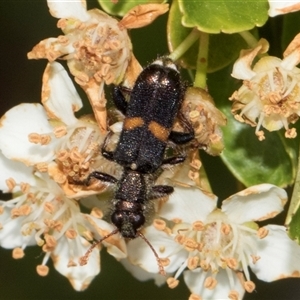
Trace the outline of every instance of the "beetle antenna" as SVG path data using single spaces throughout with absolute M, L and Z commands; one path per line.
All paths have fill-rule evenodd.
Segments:
M 166 276 L 166 272 L 165 271 L 162 263 L 161 260 L 158 255 L 154 248 L 145 236 L 139 231 L 138 230 L 137 235 L 140 237 L 146 242 L 152 251 L 156 258 L 158 264 L 159 270 L 159 274 L 164 275 L 162 276 Z
M 119 232 L 119 231 L 120 230 L 116 229 L 114 230 L 108 234 L 104 236 L 104 237 L 97 241 L 94 241 L 93 243 L 83 256 L 79 258 L 79 264 L 82 266 L 87 264 L 89 257 L 94 248 L 99 244 L 111 236 Z

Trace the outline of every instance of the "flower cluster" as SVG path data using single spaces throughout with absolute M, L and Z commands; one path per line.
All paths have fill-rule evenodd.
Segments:
M 272 218 L 282 211 L 288 197 L 284 190 L 268 183 L 251 187 L 236 194 L 223 201 L 221 210 L 216 207 L 217 196 L 204 193 L 196 188 L 175 187 L 175 192 L 161 208 L 158 212 L 160 219 L 156 219 L 153 224 L 145 229 L 145 236 L 150 240 L 162 259 L 167 273 L 176 275 L 168 278 L 167 282 L 170 288 L 178 286 L 178 277 L 183 273 L 185 282 L 192 294 L 189 299 L 241 299 L 245 292 L 252 292 L 256 289 L 248 270 L 248 265 L 260 280 L 272 281 L 286 277 L 292 277 L 299 276 L 300 260 L 300 249 L 296 242 L 289 239 L 284 226 L 270 225 L 260 228 L 256 222 Z M 144 278 L 146 270 L 159 284 L 161 279 L 157 277 L 152 253 L 139 239 L 128 242 L 128 258 L 122 262 L 133 274 L 137 278 Z M 128 261 L 137 266 L 128 268 Z
M 46 68 L 43 78 L 42 104 L 21 104 L 8 111 L 1 119 L 0 138 L 1 150 L 0 163 L 2 167 L 0 187 L 3 192 L 12 193 L 12 199 L 7 201 L 1 201 L 0 207 L 1 217 L 0 245 L 5 248 L 13 248 L 13 258 L 23 258 L 25 248 L 29 245 L 40 245 L 45 253 L 43 261 L 37 268 L 38 275 L 45 276 L 48 272 L 47 261 L 51 257 L 57 270 L 69 279 L 75 290 L 84 290 L 100 270 L 100 261 L 99 252 L 94 251 L 90 258 L 90 266 L 80 266 L 78 261 L 90 247 L 92 240 L 112 230 L 113 226 L 98 218 L 102 216 L 100 209 L 93 209 L 90 216 L 82 213 L 77 198 L 87 203 L 95 202 L 94 195 L 106 189 L 103 183 L 88 189 L 83 184 L 78 184 L 94 169 L 103 169 L 107 172 L 116 173 L 118 169 L 104 159 L 100 154 L 99 144 L 105 139 L 94 120 L 87 116 L 77 119 L 73 113 L 83 105 L 67 73 L 59 63 L 50 63 Z M 118 258 L 123 258 L 127 255 L 124 241 L 116 237 L 106 241 L 108 247 L 112 248 L 111 253 Z
M 41 103 L 23 103 L 12 108 L 0 119 L 0 190 L 9 195 L 9 200 L 0 200 L 0 245 L 4 248 L 12 249 L 14 259 L 24 257 L 26 247 L 35 245 L 40 247 L 45 255 L 35 269 L 40 276 L 46 276 L 49 271 L 47 264 L 51 257 L 56 270 L 66 277 L 77 291 L 85 290 L 100 271 L 100 249 L 102 244 L 138 280 L 154 279 L 157 285 L 167 283 L 170 288 L 177 287 L 181 274 L 190 292 L 189 300 L 212 299 L 241 299 L 245 292 L 254 292 L 255 286 L 248 268 L 260 279 L 268 282 L 287 277 L 300 277 L 300 246 L 290 239 L 284 226 L 274 225 L 260 226 L 259 222 L 270 219 L 282 212 L 287 201 L 287 194 L 284 189 L 266 183 L 249 187 L 224 200 L 220 206 L 211 190 L 199 156 L 199 148 L 211 155 L 219 155 L 225 147 L 221 127 L 226 125 L 226 117 L 215 106 L 214 102 L 207 90 L 197 87 L 186 88 L 182 106 L 173 129 L 178 133 L 192 127 L 196 137 L 187 145 L 171 145 L 166 152 L 185 152 L 180 158 L 184 162 L 168 168 L 166 163 L 154 174 L 145 174 L 145 197 L 140 204 L 145 206 L 157 196 L 150 209 L 141 208 L 142 218 L 152 214 L 134 239 L 125 239 L 109 221 L 110 205 L 115 205 L 109 183 L 91 179 L 93 171 L 104 173 L 120 186 L 123 167 L 103 156 L 110 156 L 99 148 L 103 143 L 109 152 L 115 150 L 123 125 L 123 116 L 113 109 L 107 111 L 104 85 L 121 84 L 130 90 L 142 68 L 134 56 L 127 29 L 143 27 L 170 8 L 168 4 L 148 4 L 135 6 L 120 21 L 97 9 L 87 10 L 85 1 L 53 1 L 47 0 L 51 15 L 59 19 L 58 24 L 64 35 L 43 40 L 28 53 L 28 59 L 44 58 L 49 61 L 43 75 Z M 297 121 L 300 115 L 300 69 L 296 67 L 300 60 L 300 33 L 293 40 L 283 54 L 283 59 L 266 55 L 270 44 L 262 38 L 253 49 L 243 50 L 233 67 L 232 77 L 243 80 L 243 84 L 230 98 L 235 119 L 256 127 L 256 134 L 261 141 L 266 137 L 260 127 L 273 131 L 284 128 L 286 138 L 296 138 L 296 129 L 288 127 Z M 59 59 L 65 60 L 77 84 L 82 87 L 90 101 L 94 114 L 77 117 L 83 105 L 74 85 Z M 299 3 L 290 1 L 284 5 L 270 1 L 269 16 L 299 10 Z M 166 184 L 175 188 L 171 196 L 160 188 Z M 124 201 L 120 210 L 131 205 L 130 201 Z M 124 226 L 132 225 L 129 216 Z M 152 183 L 157 189 L 151 195 Z M 258 55 L 260 60 L 251 66 Z M 100 247 L 92 240 L 100 240 Z M 167 276 L 160 275 L 166 271 Z

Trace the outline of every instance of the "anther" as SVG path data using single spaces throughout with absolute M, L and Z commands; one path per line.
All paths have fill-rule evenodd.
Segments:
M 177 287 L 179 283 L 179 280 L 178 280 L 173 277 L 169 277 L 166 282 L 167 282 L 169 288 L 173 289 Z
M 36 268 L 36 270 L 38 274 L 39 275 L 43 277 L 48 275 L 49 271 L 49 268 L 47 266 L 43 265 L 38 265 Z
M 205 288 L 212 290 L 216 287 L 217 283 L 217 280 L 215 278 L 211 277 L 207 277 L 205 280 L 204 284 Z

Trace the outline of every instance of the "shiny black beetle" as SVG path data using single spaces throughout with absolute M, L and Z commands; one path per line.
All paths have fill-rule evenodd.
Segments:
M 165 152 L 168 141 L 178 144 L 183 144 L 191 141 L 194 137 L 193 129 L 180 113 L 181 104 L 184 96 L 185 88 L 181 81 L 180 75 L 174 63 L 169 58 L 163 58 L 155 61 L 144 69 L 138 77 L 132 90 L 125 90 L 130 96 L 128 103 L 123 95 L 124 87 L 115 87 L 113 91 L 113 99 L 116 106 L 125 116 L 123 127 L 116 149 L 112 152 L 106 150 L 107 138 L 101 150 L 103 156 L 123 166 L 123 174 L 119 180 L 108 174 L 96 171 L 91 173 L 86 180 L 87 185 L 93 178 L 116 185 L 116 189 L 112 203 L 111 221 L 117 229 L 101 239 L 97 244 L 112 235 L 118 232 L 125 238 L 133 239 L 140 236 L 147 242 L 153 251 L 158 261 L 158 257 L 153 248 L 140 231 L 146 221 L 146 217 L 153 209 L 153 204 L 151 200 L 170 195 L 174 191 L 173 187 L 164 185 L 154 185 L 163 165 L 173 165 L 184 161 L 185 156 L 177 156 L 165 158 Z M 186 132 L 175 132 L 171 130 L 178 115 Z M 159 265 L 161 271 L 163 266 Z

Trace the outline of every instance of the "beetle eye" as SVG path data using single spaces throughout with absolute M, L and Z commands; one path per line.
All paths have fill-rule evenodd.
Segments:
M 121 227 L 123 222 L 124 222 L 124 214 L 121 212 L 114 212 L 111 216 L 111 220 L 114 225 L 118 228 L 120 228 Z
M 137 213 L 139 214 L 134 214 L 130 215 L 129 221 L 132 223 L 134 228 L 137 229 L 141 227 L 145 222 L 145 218 L 143 214 L 141 213 Z

